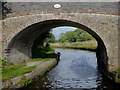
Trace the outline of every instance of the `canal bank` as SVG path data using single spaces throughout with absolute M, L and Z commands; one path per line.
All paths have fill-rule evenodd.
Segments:
M 97 47 L 97 42 L 94 40 L 91 40 L 87 41 L 80 42 L 66 43 L 50 43 L 51 46 L 55 48 L 61 48 L 74 49 L 84 50 L 91 51 L 96 51 Z
M 97 65 L 97 61 L 96 54 L 97 53 L 93 52 L 71 49 L 63 49 L 57 48 L 56 47 L 55 52 L 60 52 L 61 54 L 59 63 L 53 68 L 43 76 L 38 78 L 38 79 L 26 87 L 22 88 L 22 89 L 26 90 L 27 89 L 33 89 L 50 88 L 59 88 L 63 89 L 70 88 L 87 89 L 102 89 L 113 90 L 117 90 L 118 86 L 114 84 L 109 81 L 102 75 L 98 69 Z
M 72 47 L 59 47 L 53 46 L 54 48 L 67 49 L 71 49 L 82 50 L 89 51 L 96 52 L 96 49 L 90 49 L 84 48 Z
M 25 86 L 26 86 L 32 82 L 32 80 L 33 80 L 40 76 L 44 75 L 44 73 L 48 71 L 57 64 L 57 60 L 55 59 L 50 59 L 52 60 L 44 61 L 46 60 L 36 61 L 31 61 L 26 63 L 26 67 L 35 66 L 37 67 L 33 69 L 32 72 L 26 73 L 20 76 L 15 77 L 8 79 L 5 80 L 5 78 L 2 83 L 2 88 L 9 88 L 7 89 L 14 88 L 19 88 Z
M 102 59 L 97 61 L 100 61 L 98 63 L 99 67 L 101 70 L 101 71 L 105 77 L 109 79 L 112 83 L 119 84 L 120 84 L 120 68 L 116 69 L 117 70 L 107 69 L 109 68 L 108 61 L 108 57 L 105 57 L 106 53 L 105 55 L 106 52 L 105 51 L 103 56 L 102 53 L 103 55 L 103 49 L 99 49 L 99 52 L 97 49 L 98 45 L 97 47 L 97 42 L 94 40 L 90 40 L 88 41 L 79 42 L 69 43 L 51 43 L 50 45 L 55 48 L 66 49 L 70 49 L 81 50 L 90 51 L 98 53 L 97 55 L 98 57 L 96 58 L 100 59 L 100 58 Z

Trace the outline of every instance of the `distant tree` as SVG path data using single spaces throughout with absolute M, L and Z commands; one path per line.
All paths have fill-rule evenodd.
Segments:
M 59 42 L 64 43 L 62 42 L 66 42 L 66 38 L 65 33 L 61 33 L 59 36 Z
M 76 42 L 76 39 L 74 31 L 69 31 L 65 33 L 66 38 L 68 42 Z
M 69 31 L 65 33 L 61 33 L 59 37 L 60 37 L 59 40 L 59 42 L 63 42 L 61 43 L 66 42 L 79 42 L 84 41 L 93 40 L 94 38 L 87 32 L 81 29 L 77 29 L 74 31 Z

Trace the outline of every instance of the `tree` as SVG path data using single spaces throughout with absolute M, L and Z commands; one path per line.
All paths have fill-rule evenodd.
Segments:
M 61 33 L 59 37 L 60 37 L 59 42 L 63 42 L 61 43 L 66 42 L 79 42 L 84 41 L 93 40 L 94 38 L 87 32 L 81 29 L 77 29 L 74 31 L 69 31 L 65 33 Z
M 65 33 L 66 38 L 68 42 L 76 42 L 76 39 L 74 31 L 69 31 Z
M 55 37 L 52 33 L 49 33 L 48 39 L 47 37 L 45 40 L 45 42 L 50 43 L 55 43 L 56 42 Z
M 66 38 L 65 33 L 61 33 L 59 36 L 59 42 L 64 43 L 62 42 L 66 42 Z

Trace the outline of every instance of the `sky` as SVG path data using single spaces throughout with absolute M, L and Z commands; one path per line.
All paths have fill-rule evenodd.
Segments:
M 68 31 L 73 31 L 77 29 L 78 28 L 74 27 L 63 26 L 61 27 L 57 27 L 52 29 L 52 33 L 55 35 L 55 39 L 58 40 L 59 40 L 59 35 L 62 33 L 66 33 Z

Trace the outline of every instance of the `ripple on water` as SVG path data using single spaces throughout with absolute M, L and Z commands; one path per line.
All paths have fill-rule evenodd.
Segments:
M 57 66 L 50 71 L 39 80 L 34 84 L 30 85 L 30 87 L 49 88 L 78 88 L 78 89 L 79 90 L 79 88 L 87 88 L 87 89 L 94 88 L 94 89 L 101 88 L 106 88 L 115 87 L 113 86 L 112 86 L 106 82 L 104 80 L 102 76 L 97 69 L 97 63 L 96 54 L 93 52 L 82 51 L 78 50 L 66 49 L 56 49 L 56 52 L 60 52 L 62 53 L 61 58 Z

